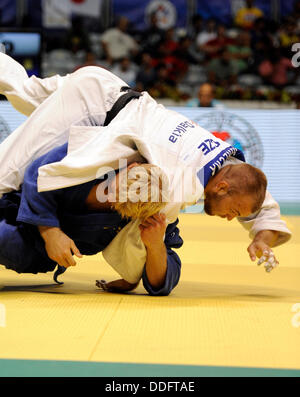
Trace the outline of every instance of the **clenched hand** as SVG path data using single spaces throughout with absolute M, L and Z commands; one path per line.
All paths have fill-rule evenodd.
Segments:
M 142 222 L 139 227 L 141 234 L 141 238 L 143 242 L 146 247 L 151 247 L 160 246 L 164 244 L 164 236 L 166 229 L 167 225 L 166 220 L 166 216 L 163 214 L 155 214 Z

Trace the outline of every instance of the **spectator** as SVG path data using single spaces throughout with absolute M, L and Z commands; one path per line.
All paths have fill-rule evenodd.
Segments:
M 164 65 L 159 65 L 157 69 L 156 79 L 153 85 L 149 90 L 150 95 L 155 98 L 169 98 L 178 101 L 182 98 L 182 95 L 176 86 L 173 80 L 170 79 L 167 67 Z
M 280 47 L 279 28 L 279 23 L 273 20 L 267 20 L 266 23 L 266 34 L 267 38 L 270 42 L 272 47 Z
M 209 78 L 209 81 L 216 85 L 227 88 L 231 85 L 236 83 L 237 74 L 237 70 L 235 70 L 231 62 L 231 58 L 229 52 L 224 48 L 222 48 L 219 58 L 215 58 L 210 61 L 207 66 L 207 70 Z
M 168 53 L 166 52 L 166 48 L 164 44 L 164 41 L 160 41 L 158 44 L 158 45 L 155 52 L 152 57 L 152 62 L 154 67 L 158 67 L 161 64 L 165 62 L 165 58 L 167 57 Z
M 206 44 L 202 45 L 201 49 L 205 52 L 208 59 L 210 59 L 218 57 L 219 52 L 228 45 L 233 43 L 232 39 L 228 38 L 226 34 L 226 29 L 225 25 L 221 24 L 217 26 L 217 36 L 213 39 L 206 42 Z
M 163 44 L 165 53 L 168 55 L 172 54 L 177 48 L 178 44 L 177 40 L 175 36 L 175 30 L 173 27 L 168 29 L 165 32 L 163 40 Z
M 300 35 L 300 0 L 296 0 L 294 3 L 294 9 L 292 15 L 291 15 L 294 20 L 294 21 L 296 25 L 296 34 L 299 35 Z
M 267 35 L 267 23 L 265 18 L 261 17 L 256 19 L 253 24 L 253 28 L 250 32 L 251 36 L 251 46 L 253 49 L 256 45 L 256 43 L 262 40 L 265 40 Z
M 142 41 L 143 51 L 148 53 L 152 56 L 155 55 L 155 52 L 158 45 L 163 39 L 164 35 L 164 31 L 158 27 L 158 20 L 155 12 L 153 12 L 150 16 L 150 24 L 149 28 L 145 30 L 142 36 Z
M 190 107 L 215 107 L 219 105 L 218 101 L 214 99 L 215 94 L 215 90 L 213 86 L 209 83 L 205 83 L 200 86 L 200 87 L 198 91 L 198 97 L 187 102 L 187 106 Z
M 169 28 L 165 33 L 164 40 L 160 42 L 157 48 L 155 57 L 153 58 L 153 62 L 156 67 L 160 68 L 161 64 L 165 66 L 167 71 L 167 79 L 175 84 L 179 82 L 186 72 L 188 67 L 187 63 L 179 57 L 182 55 L 182 52 L 186 52 L 186 44 L 178 43 L 175 37 L 175 33 L 174 28 Z M 179 51 L 180 55 L 176 56 L 176 51 Z M 184 48 L 182 51 L 182 46 Z
M 259 66 L 259 72 L 260 76 L 264 79 L 267 84 L 271 84 L 278 88 L 282 88 L 289 83 L 288 74 L 288 70 L 294 69 L 291 60 L 287 58 L 282 54 L 282 50 L 279 48 L 275 48 L 270 51 L 270 54 L 266 58 Z
M 246 6 L 242 8 L 236 13 L 235 20 L 235 24 L 239 27 L 245 29 L 252 29 L 254 24 L 255 20 L 263 16 L 263 11 L 258 8 L 254 6 L 254 0 L 246 0 Z
M 291 54 L 291 48 L 293 44 L 299 42 L 299 37 L 296 33 L 296 25 L 295 21 L 291 18 L 288 18 L 282 26 L 280 30 L 279 36 L 281 47 L 283 47 L 285 55 L 289 57 Z
M 88 66 L 96 66 L 103 67 L 97 61 L 95 54 L 91 52 L 87 52 L 86 55 L 85 61 L 81 64 L 75 67 L 75 70 L 74 68 L 73 72 L 83 67 Z
M 252 51 L 250 45 L 251 38 L 250 34 L 246 31 L 241 31 L 236 39 L 235 43 L 231 44 L 227 46 L 227 50 L 231 56 L 231 64 L 238 74 L 247 71 L 248 67 L 248 61 L 252 55 Z
M 181 37 L 178 41 L 177 49 L 174 52 L 174 54 L 178 60 L 185 64 L 185 70 L 187 70 L 190 63 L 191 64 L 195 64 L 199 63 L 199 58 L 192 50 L 192 45 L 193 43 L 191 39 L 192 38 L 187 35 Z
M 254 74 L 259 74 L 259 73 L 258 69 L 261 63 L 265 60 L 266 56 L 266 55 L 270 50 L 270 48 L 273 48 L 268 40 L 263 40 L 265 39 L 261 38 L 254 43 L 253 50 L 253 55 L 250 61 L 251 63 L 250 68 L 250 72 Z
M 148 90 L 151 88 L 155 81 L 156 75 L 155 70 L 153 66 L 153 60 L 149 54 L 147 53 L 143 53 L 140 68 L 137 75 L 136 82 L 136 90 L 142 92 L 140 91 Z
M 71 29 L 67 32 L 66 37 L 65 44 L 65 48 L 70 51 L 74 54 L 78 53 L 79 51 L 83 51 L 87 53 L 90 52 L 90 43 L 88 35 L 84 26 L 83 19 L 80 17 L 76 17 L 72 19 L 72 25 Z
M 136 82 L 136 78 L 137 72 L 135 66 L 133 65 L 128 57 L 124 57 L 118 62 L 114 64 L 111 71 L 117 76 L 127 83 L 131 88 L 135 87 Z
M 187 31 L 188 35 L 193 41 L 197 39 L 198 35 L 203 31 L 203 19 L 201 15 L 197 14 L 193 16 L 190 24 Z
M 248 65 L 250 69 L 248 70 L 252 73 L 259 74 L 258 69 L 260 63 L 264 60 L 266 55 L 271 48 L 280 46 L 278 31 L 278 24 L 272 20 L 268 20 L 264 18 L 257 18 L 254 23 L 254 29 L 250 32 L 251 36 L 251 43 L 252 55 L 249 59 Z
M 201 15 L 197 14 L 198 15 L 193 16 L 191 23 L 188 27 L 187 30 L 187 35 L 190 39 L 190 44 L 188 49 L 188 53 L 192 60 L 190 61 L 193 63 L 202 63 L 204 60 L 204 55 L 201 50 L 200 52 L 197 43 L 197 39 L 199 36 L 203 31 L 203 19 Z
M 173 53 L 166 59 L 166 63 L 171 67 L 170 72 L 170 78 L 174 80 L 178 84 L 186 75 L 189 69 L 189 65 L 192 63 L 198 64 L 198 60 L 193 54 L 190 50 L 191 48 L 191 39 L 187 36 L 182 36 L 177 43 L 177 47 Z
M 198 49 L 202 50 L 203 45 L 204 45 L 209 41 L 214 39 L 217 37 L 217 33 L 216 28 L 217 24 L 215 19 L 211 18 L 206 23 L 206 29 L 198 34 L 197 39 L 196 37 L 196 42 Z
M 102 36 L 101 41 L 107 62 L 110 64 L 123 58 L 126 57 L 136 56 L 139 50 L 139 47 L 137 43 L 127 32 L 129 23 L 128 19 L 124 17 L 120 17 L 117 22 L 116 27 L 111 28 L 105 31 Z

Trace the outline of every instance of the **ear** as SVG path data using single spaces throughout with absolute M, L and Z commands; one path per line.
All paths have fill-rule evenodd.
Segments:
M 222 196 L 227 194 L 229 189 L 229 185 L 228 182 L 224 181 L 220 181 L 215 187 L 215 189 L 216 193 L 220 196 Z

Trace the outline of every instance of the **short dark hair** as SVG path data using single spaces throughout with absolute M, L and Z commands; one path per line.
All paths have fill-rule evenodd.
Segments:
M 259 211 L 265 199 L 266 192 L 267 186 L 267 179 L 264 173 L 258 168 L 246 163 L 241 164 L 233 165 L 228 166 L 228 170 L 225 175 L 225 178 L 230 178 L 230 187 L 228 193 L 232 195 L 235 194 L 241 194 L 252 197 L 254 201 L 252 208 L 252 213 Z

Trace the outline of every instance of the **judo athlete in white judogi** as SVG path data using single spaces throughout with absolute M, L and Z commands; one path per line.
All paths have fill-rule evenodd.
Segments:
M 249 232 L 252 241 L 247 250 L 252 260 L 259 256 L 259 264 L 264 263 L 267 271 L 271 271 L 278 263 L 271 248 L 284 243 L 290 238 L 291 233 L 280 216 L 279 206 L 266 189 L 266 179 L 262 172 L 245 163 L 243 153 L 217 138 L 187 118 L 158 104 L 145 92 L 138 98 L 134 95 L 128 99 L 124 82 L 109 72 L 99 67 L 86 67 L 64 77 L 56 76 L 47 79 L 29 78 L 23 68 L 6 55 L 0 53 L 0 92 L 5 95 L 18 110 L 30 117 L 0 145 L 0 195 L 21 189 L 25 172 L 32 162 L 56 148 L 67 143 L 66 155 L 61 160 L 39 165 L 36 186 L 37 194 L 65 189 L 87 183 L 104 175 L 106 167 L 116 170 L 120 168 L 119 159 L 125 159 L 129 162 L 146 162 L 160 167 L 168 177 L 168 183 L 171 200 L 161 212 L 165 215 L 165 222 L 152 217 L 144 223 L 137 219 L 129 221 L 103 250 L 104 259 L 130 284 L 135 285 L 151 265 L 158 270 L 159 275 L 154 286 L 158 292 L 163 286 L 168 274 L 168 264 L 164 239 L 167 226 L 174 224 L 182 207 L 186 204 L 194 204 L 204 195 L 205 211 L 210 215 L 216 215 L 230 220 L 236 217 Z M 152 242 L 160 255 L 149 255 Z M 161 294 L 168 294 L 176 285 L 172 285 Z M 160 236 L 159 242 L 154 236 Z M 39 224 L 48 227 L 52 225 Z

